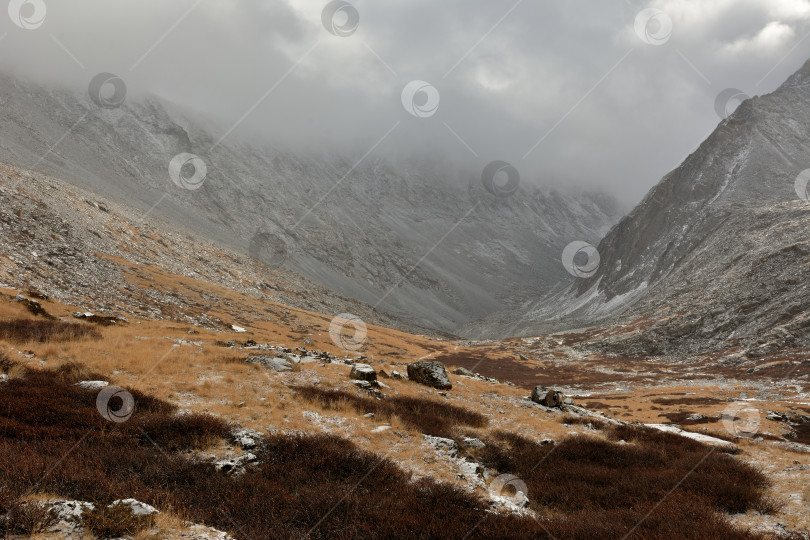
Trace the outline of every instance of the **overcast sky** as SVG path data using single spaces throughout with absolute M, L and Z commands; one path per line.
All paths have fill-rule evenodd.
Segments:
M 357 159 L 374 147 L 372 155 L 441 155 L 477 171 L 496 158 L 514 164 L 525 181 L 558 182 L 598 187 L 632 204 L 698 145 L 717 124 L 716 97 L 730 87 L 752 96 L 770 92 L 810 57 L 810 0 L 503 0 L 357 0 L 324 18 L 324 0 L 70 0 L 11 0 L 10 16 L 2 18 L 0 57 L 3 68 L 84 87 L 97 72 L 113 72 L 127 83 L 130 100 L 147 91 L 219 119 L 224 133 L 244 116 L 229 137 L 245 136 L 257 130 L 300 149 L 338 147 Z

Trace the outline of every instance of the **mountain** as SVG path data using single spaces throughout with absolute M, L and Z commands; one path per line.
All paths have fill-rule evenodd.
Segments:
M 573 239 L 597 242 L 621 216 L 616 202 L 603 194 L 565 192 L 527 186 L 527 181 L 513 197 L 496 197 L 483 187 L 480 173 L 465 173 L 439 162 L 395 163 L 373 157 L 298 154 L 232 134 L 219 144 L 224 131 L 208 120 L 154 97 L 127 98 L 121 107 L 101 108 L 87 93 L 51 88 L 3 75 L 0 79 L 0 102 L 5 112 L 0 119 L 0 160 L 71 182 L 91 192 L 142 210 L 147 219 L 158 218 L 235 250 L 248 253 L 271 267 L 282 265 L 308 279 L 411 323 L 451 332 L 465 322 L 520 305 L 521 298 L 541 296 L 573 280 L 556 261 L 558 252 Z M 168 169 L 173 158 L 180 154 L 198 155 L 209 171 L 199 189 L 184 189 L 171 181 Z
M 746 100 L 676 169 L 665 176 L 629 214 L 616 224 L 598 245 L 599 266 L 592 276 L 580 278 L 564 291 L 543 300 L 542 304 L 486 324 L 492 333 L 502 331 L 519 318 L 514 334 L 530 334 L 551 328 L 627 324 L 599 343 L 602 349 L 630 354 L 684 354 L 731 349 L 756 356 L 784 348 L 810 347 L 810 323 L 807 284 L 810 277 L 810 206 L 799 175 L 810 166 L 810 61 L 771 94 Z

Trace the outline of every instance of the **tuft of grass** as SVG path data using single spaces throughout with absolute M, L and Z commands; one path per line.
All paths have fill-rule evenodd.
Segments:
M 89 325 L 55 320 L 14 319 L 6 321 L 0 321 L 0 338 L 14 342 L 21 343 L 32 341 L 41 343 L 73 341 L 86 338 L 97 339 L 101 337 L 97 330 Z
M 328 390 L 312 386 L 297 386 L 292 389 L 306 399 L 318 403 L 325 408 L 339 408 L 347 404 L 362 414 L 374 413 L 376 417 L 387 419 L 397 417 L 410 427 L 430 435 L 451 438 L 455 436 L 457 427 L 466 426 L 479 428 L 487 425 L 488 421 L 486 417 L 476 412 L 443 402 L 421 398 L 396 396 L 378 400 L 360 396 L 340 390 Z

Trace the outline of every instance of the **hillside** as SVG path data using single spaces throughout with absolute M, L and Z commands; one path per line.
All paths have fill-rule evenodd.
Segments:
M 198 113 L 189 112 L 154 97 L 129 96 L 120 107 L 102 108 L 86 92 L 47 87 L 0 74 L 0 103 L 7 112 L 0 119 L 0 159 L 26 169 L 34 169 L 162 219 L 175 228 L 202 237 L 224 248 L 252 255 L 266 265 L 286 267 L 307 279 L 411 323 L 450 332 L 463 323 L 518 304 L 525 295 L 540 296 L 572 278 L 554 262 L 557 252 L 574 237 L 596 242 L 621 215 L 617 202 L 604 194 L 536 188 L 533 178 L 524 178 L 517 196 L 498 198 L 483 187 L 480 176 L 485 164 L 474 162 L 462 169 L 447 163 L 410 160 L 398 163 L 374 154 L 350 156 L 313 152 L 307 155 L 277 149 L 269 143 L 221 128 Z M 195 189 L 183 189 L 171 181 L 168 169 L 172 158 L 183 153 L 199 155 L 208 173 Z
M 810 207 L 797 191 L 797 178 L 808 166 L 810 118 L 810 62 L 772 94 L 747 100 L 727 119 L 679 167 L 664 177 L 634 210 L 622 219 L 597 246 L 600 264 L 592 276 L 580 278 L 566 290 L 532 304 L 527 310 L 468 327 L 468 332 L 481 327 L 485 335 L 497 335 L 514 323 L 516 335 L 530 335 L 549 329 L 636 323 L 628 333 L 600 344 L 604 350 L 641 355 L 684 355 L 728 350 L 752 357 L 783 350 L 810 347 L 807 289 L 810 247 L 806 233 L 810 217 Z

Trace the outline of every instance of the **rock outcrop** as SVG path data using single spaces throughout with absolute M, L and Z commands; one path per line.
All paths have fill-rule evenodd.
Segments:
M 447 374 L 445 366 L 441 362 L 433 361 L 424 361 L 409 364 L 407 365 L 408 378 L 412 381 L 441 390 L 451 389 L 452 385 Z

